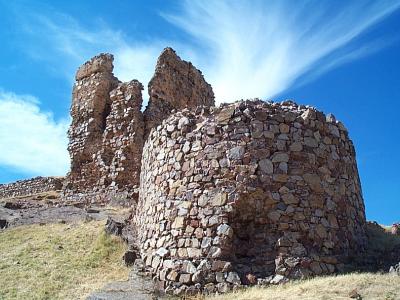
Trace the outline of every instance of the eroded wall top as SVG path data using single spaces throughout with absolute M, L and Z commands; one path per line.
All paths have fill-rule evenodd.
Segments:
M 197 69 L 189 62 L 183 60 L 178 56 L 174 50 L 170 48 L 165 48 L 158 59 L 154 75 L 148 85 L 149 97 L 149 103 L 144 113 L 146 124 L 146 134 L 148 134 L 152 128 L 158 125 L 170 114 L 173 109 L 178 110 L 186 108 L 193 108 L 201 105 L 210 106 L 214 106 L 214 94 L 211 85 L 206 82 L 201 72 Z
M 82 80 L 84 78 L 88 77 L 93 74 L 101 72 L 106 73 L 112 73 L 113 71 L 113 55 L 106 53 L 101 53 L 85 63 L 78 69 L 75 77 L 76 81 Z

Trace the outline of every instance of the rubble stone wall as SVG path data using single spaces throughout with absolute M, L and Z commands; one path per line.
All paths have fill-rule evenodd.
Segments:
M 12 183 L 6 184 L 0 184 L 0 199 L 7 198 L 11 198 L 21 196 L 27 196 L 49 191 L 61 190 L 63 185 L 64 177 L 36 177 L 31 179 L 25 180 L 20 180 Z
M 149 103 L 144 113 L 146 124 L 146 139 L 151 129 L 158 125 L 174 110 L 180 110 L 186 108 L 194 108 L 201 105 L 210 106 L 214 106 L 214 94 L 211 85 L 206 82 L 201 72 L 197 69 L 189 62 L 180 59 L 172 48 L 165 48 L 158 59 L 154 75 L 148 85 L 149 97 Z
M 72 123 L 69 130 L 69 150 L 71 158 L 71 169 L 67 177 L 63 195 L 63 199 L 86 203 L 108 203 L 129 206 L 137 203 L 142 151 L 145 137 L 145 130 L 149 131 L 162 120 L 168 116 L 172 109 L 178 109 L 200 105 L 212 105 L 214 101 L 213 93 L 210 85 L 206 83 L 201 73 L 190 63 L 181 60 L 171 48 L 166 48 L 160 56 L 157 63 L 155 75 L 149 85 L 150 102 L 144 115 L 141 111 L 143 86 L 139 81 L 133 80 L 127 83 L 121 83 L 113 74 L 113 56 L 109 54 L 101 54 L 93 58 L 80 67 L 76 75 L 71 109 Z
M 137 191 L 139 182 L 140 160 L 143 143 L 143 117 L 141 112 L 142 98 L 141 92 L 143 88 L 142 84 L 136 80 L 126 83 L 121 83 L 113 74 L 113 56 L 108 54 L 102 54 L 93 58 L 82 66 L 77 72 L 71 109 L 72 123 L 69 130 L 69 137 L 70 141 L 68 149 L 71 157 L 71 170 L 67 177 L 63 195 L 64 199 L 82 202 L 113 202 L 117 204 L 130 205 L 137 197 Z
M 240 102 L 215 108 L 199 108 L 195 111 L 185 110 L 175 113 L 150 134 L 143 151 L 139 200 L 134 221 L 137 232 L 138 245 L 145 263 L 167 291 L 202 290 L 206 292 L 225 291 L 236 285 L 253 283 L 268 278 L 277 281 L 287 278 L 300 278 L 315 274 L 331 273 L 341 268 L 341 264 L 351 255 L 364 249 L 366 243 L 364 206 L 353 145 L 344 126 L 331 115 L 325 115 L 311 107 L 299 106 L 292 102 L 270 103 L 254 100 Z

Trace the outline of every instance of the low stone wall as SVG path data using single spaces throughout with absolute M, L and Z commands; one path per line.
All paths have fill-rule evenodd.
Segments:
M 349 256 L 363 250 L 366 243 L 364 206 L 353 145 L 344 126 L 331 115 L 325 115 L 312 107 L 300 106 L 290 101 L 279 103 L 270 103 L 254 100 L 213 108 L 180 111 L 167 119 L 156 130 L 152 130 L 143 150 L 139 200 L 134 221 L 137 230 L 138 244 L 144 262 L 160 282 L 161 288 L 178 293 L 188 291 L 223 292 L 242 284 L 252 284 L 269 277 L 275 282 L 291 278 L 301 278 L 316 274 L 326 274 L 336 272 Z
M 64 177 L 36 177 L 31 179 L 25 180 L 20 180 L 12 183 L 6 184 L 0 184 L 0 198 L 9 198 L 21 196 L 25 196 L 44 192 L 57 190 L 61 190 L 63 185 Z

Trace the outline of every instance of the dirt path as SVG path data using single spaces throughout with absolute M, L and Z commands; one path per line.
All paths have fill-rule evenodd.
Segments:
M 141 300 L 145 300 L 166 299 L 155 293 L 153 283 L 149 277 L 142 276 L 135 270 L 130 273 L 128 281 L 118 281 L 109 283 L 102 288 L 98 291 L 94 292 L 88 296 L 86 300 L 126 300 L 130 299 Z

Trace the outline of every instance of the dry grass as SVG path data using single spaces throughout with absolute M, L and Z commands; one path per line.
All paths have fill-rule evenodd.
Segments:
M 83 299 L 90 292 L 113 280 L 126 280 L 129 271 L 123 264 L 121 258 L 125 250 L 125 245 L 120 239 L 106 235 L 104 231 L 104 221 L 94 221 L 89 223 L 67 224 L 49 224 L 44 226 L 34 225 L 17 227 L 0 232 L 0 299 Z
M 391 300 L 400 299 L 400 276 L 396 276 L 385 274 L 362 273 L 358 274 L 354 273 L 352 274 L 313 278 L 308 280 L 296 281 L 281 285 L 262 288 L 253 287 L 248 289 L 213 297 L 204 298 L 200 297 L 197 299 L 218 300 L 229 300 L 233 299 L 238 300 L 288 300 L 292 299 L 307 300 L 350 299 L 349 295 L 353 290 L 357 290 L 358 294 L 364 299 L 378 299 Z

